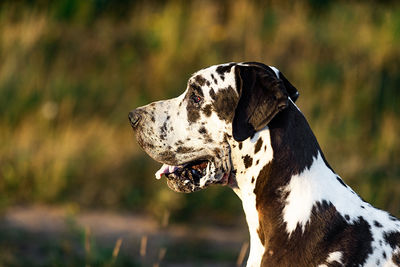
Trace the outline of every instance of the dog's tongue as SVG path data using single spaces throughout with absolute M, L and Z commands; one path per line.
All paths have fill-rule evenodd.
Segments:
M 156 179 L 161 179 L 161 178 L 163 174 L 167 174 L 175 172 L 178 168 L 178 166 L 172 166 L 165 164 L 162 165 L 162 166 L 155 174 Z

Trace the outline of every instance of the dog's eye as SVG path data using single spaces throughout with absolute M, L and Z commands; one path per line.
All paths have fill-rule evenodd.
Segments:
M 199 96 L 193 94 L 191 97 L 191 99 L 195 104 L 196 102 L 196 104 L 201 102 L 202 98 Z

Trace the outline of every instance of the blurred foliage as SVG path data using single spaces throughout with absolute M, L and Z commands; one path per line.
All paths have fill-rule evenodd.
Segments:
M 183 220 L 194 219 L 205 220 L 205 214 L 233 224 L 241 210 L 240 202 L 229 188 L 214 187 L 191 195 L 178 194 L 169 190 L 164 182 L 156 181 L 153 174 L 159 166 L 138 148 L 127 119 L 128 110 L 152 101 L 175 96 L 183 92 L 188 77 L 195 71 L 206 66 L 232 61 L 258 61 L 277 66 L 300 91 L 298 104 L 308 119 L 331 165 L 365 199 L 400 216 L 400 118 L 400 6 L 399 2 L 295 1 L 176 1 L 46 0 L 26 1 L 1 1 L 0 6 L 0 210 L 16 204 L 37 203 L 74 203 L 85 208 L 102 207 L 160 214 L 167 209 L 172 212 L 173 219 Z

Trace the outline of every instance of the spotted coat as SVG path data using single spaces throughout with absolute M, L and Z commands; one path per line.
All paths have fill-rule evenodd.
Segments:
M 250 252 L 246 266 L 400 266 L 400 223 L 398 219 L 386 212 L 373 207 L 358 196 L 334 171 L 327 162 L 321 149 L 303 114 L 295 104 L 298 94 L 297 90 L 278 69 L 255 62 L 219 64 L 199 71 L 190 78 L 185 92 L 176 98 L 152 103 L 131 112 L 130 119 L 137 136 L 138 143 L 151 157 L 164 164 L 157 175 L 166 174 L 169 187 L 177 191 L 191 192 L 205 188 L 212 184 L 229 185 L 242 201 L 250 235 Z M 189 170 L 195 173 L 199 169 L 203 172 L 197 176 L 189 174 Z

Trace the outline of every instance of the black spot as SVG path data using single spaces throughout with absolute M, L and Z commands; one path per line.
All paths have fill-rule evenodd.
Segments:
M 211 85 L 210 81 L 207 80 L 206 83 L 207 86 L 210 86 Z
M 229 65 L 222 66 L 218 66 L 216 69 L 216 71 L 220 76 L 225 74 L 226 72 L 230 72 L 232 67 L 233 66 L 236 64 L 227 64 Z
M 220 77 L 222 80 L 223 82 L 225 78 L 225 76 L 224 75 L 220 75 Z
M 216 95 L 215 99 L 213 103 L 213 107 L 215 111 L 219 118 L 219 119 L 224 120 L 228 122 L 232 122 L 234 114 L 235 109 L 238 101 L 238 96 L 234 89 L 230 86 L 226 88 L 219 89 Z
M 363 205 L 359 206 L 363 209 L 365 209 L 365 207 Z
M 151 118 L 152 123 L 153 122 L 155 122 L 155 117 L 153 115 Z
M 171 151 L 164 151 L 166 152 L 161 152 L 159 155 L 161 160 L 160 161 L 167 163 L 171 165 L 177 165 L 178 163 L 177 159 L 176 158 L 175 153 Z
M 340 177 L 337 176 L 336 178 L 343 186 L 347 188 L 347 186 Z
M 209 104 L 207 104 L 207 106 L 206 104 L 202 110 L 204 114 L 208 117 L 210 117 L 212 112 L 212 106 Z
M 383 252 L 382 255 L 385 260 L 387 256 L 385 252 Z
M 200 112 L 198 108 L 193 106 L 194 105 L 187 105 L 187 117 L 189 122 L 193 123 L 197 121 L 200 117 Z
M 242 141 L 241 143 L 240 141 L 238 146 L 241 151 L 242 148 Z
M 215 84 L 217 85 L 218 83 L 217 79 L 215 78 L 213 74 L 211 74 L 211 76 Z
M 190 147 L 185 147 L 181 146 L 177 148 L 176 151 L 178 153 L 182 154 L 189 153 L 194 151 L 194 149 Z
M 251 182 L 252 183 L 254 183 L 255 179 L 256 178 L 252 177 Z
M 400 266 L 400 253 L 398 250 L 397 252 L 393 254 L 392 259 L 393 263 L 394 263 L 398 266 Z
M 163 125 L 160 128 L 160 139 L 165 140 L 167 133 L 167 121 L 164 121 Z
M 214 90 L 212 87 L 209 91 L 210 98 L 211 97 L 214 101 L 216 99 L 216 95 Z
M 256 165 L 258 165 L 259 161 L 258 159 L 256 162 Z
M 169 114 L 166 119 L 167 120 L 171 119 L 170 118 Z
M 378 258 L 376 261 L 376 265 L 379 266 L 380 264 L 380 260 Z
M 345 217 L 345 218 L 348 222 L 350 219 L 349 215 L 346 214 Z
M 374 219 L 374 224 L 375 226 L 380 228 L 383 227 L 382 224 L 375 220 Z
M 392 249 L 395 249 L 396 246 L 400 246 L 400 232 L 391 231 L 389 232 L 385 232 L 383 236 L 386 243 L 390 245 Z
M 204 77 L 200 75 L 196 75 L 194 78 L 197 83 L 201 86 L 202 86 L 206 83 L 206 79 Z
M 205 127 L 200 127 L 202 128 L 198 128 L 200 129 L 198 130 L 200 134 L 204 134 L 202 135 L 207 134 L 207 131 Z
M 177 146 L 179 146 L 183 144 L 184 142 L 180 140 L 179 140 L 174 144 Z
M 243 158 L 244 165 L 246 169 L 252 166 L 253 159 L 248 155 L 245 156 L 241 158 Z
M 193 103 L 193 101 L 190 101 L 190 97 L 191 98 L 193 94 L 203 97 L 204 96 L 201 87 L 196 84 L 189 84 L 189 89 L 185 97 L 185 101 L 187 102 L 186 111 L 187 109 L 187 117 L 189 122 L 192 123 L 196 122 L 200 117 L 200 108 L 199 103 Z
M 257 142 L 255 146 L 254 154 L 255 154 L 260 150 L 263 143 L 263 141 L 261 137 L 260 137 Z

